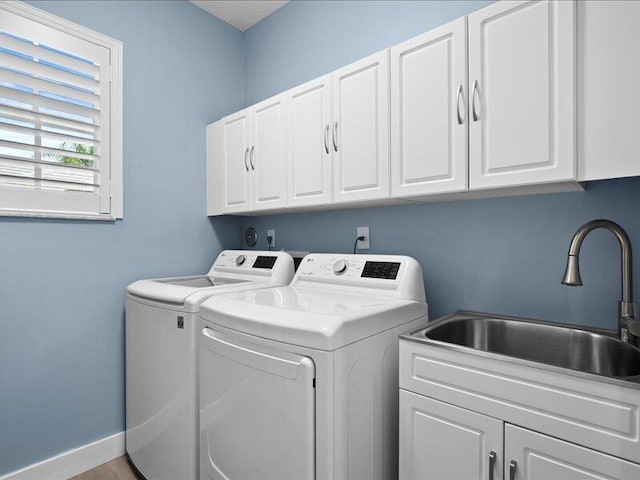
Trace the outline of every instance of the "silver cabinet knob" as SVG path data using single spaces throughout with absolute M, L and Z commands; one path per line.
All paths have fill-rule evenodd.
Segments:
M 244 255 L 239 255 L 236 259 L 236 266 L 240 266 L 244 264 L 246 260 L 246 256 Z
M 339 275 L 341 275 L 347 271 L 349 265 L 347 261 L 343 260 L 339 260 L 335 262 L 333 266 L 333 270 L 334 274 Z

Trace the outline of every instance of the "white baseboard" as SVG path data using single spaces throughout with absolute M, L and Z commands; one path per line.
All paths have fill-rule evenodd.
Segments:
M 65 480 L 105 463 L 125 454 L 125 432 L 121 432 L 60 454 L 40 462 L 28 466 L 0 477 L 0 480 Z

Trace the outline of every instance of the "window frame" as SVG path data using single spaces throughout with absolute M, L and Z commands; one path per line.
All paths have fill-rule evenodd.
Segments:
M 101 171 L 101 178 L 108 181 L 110 201 L 110 213 L 92 213 L 76 212 L 68 210 L 48 210 L 24 208 L 5 208 L 0 204 L 0 216 L 80 219 L 85 220 L 101 220 L 114 221 L 123 218 L 123 42 L 17 0 L 2 0 L 0 4 L 0 12 L 6 11 L 46 26 L 76 37 L 80 40 L 96 44 L 109 50 L 110 64 L 110 74 L 109 80 L 110 95 L 108 107 L 109 111 L 109 150 L 108 165 L 109 171 Z M 31 190 L 16 189 L 17 195 L 22 195 L 26 197 Z

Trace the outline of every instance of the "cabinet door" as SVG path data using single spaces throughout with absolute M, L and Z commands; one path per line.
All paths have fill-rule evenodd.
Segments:
M 320 205 L 330 203 L 332 198 L 331 177 L 330 122 L 330 76 L 328 75 L 290 90 L 287 94 L 290 111 L 288 118 L 289 148 L 288 186 L 288 206 L 303 206 Z
M 640 478 L 640 465 L 540 434 L 511 425 L 505 424 L 505 478 L 512 480 L 553 480 L 634 479 Z
M 502 421 L 409 392 L 400 389 L 399 418 L 400 423 L 399 468 L 399 479 L 435 479 L 444 480 L 475 479 L 482 480 L 489 479 L 498 480 L 502 479 L 503 425 Z
M 250 197 L 250 180 L 248 159 L 250 147 L 250 119 L 248 110 L 244 110 L 220 120 L 220 137 L 215 162 L 220 162 L 220 181 L 219 186 L 220 192 L 217 196 L 220 200 L 220 213 L 248 212 L 251 208 Z
M 252 143 L 249 153 L 249 163 L 251 171 L 252 201 L 252 210 L 282 207 L 286 206 L 287 171 L 287 158 L 288 152 L 286 128 L 286 99 L 283 94 L 259 104 L 251 108 Z
M 466 16 L 391 48 L 391 193 L 395 197 L 466 191 L 467 187 L 467 89 L 467 39 Z
M 579 161 L 578 170 L 579 180 L 593 180 L 640 175 L 640 162 L 637 155 L 640 150 L 640 136 L 637 131 L 640 120 L 640 91 L 637 87 L 637 80 L 640 75 L 640 63 L 636 60 L 640 46 L 640 3 L 624 0 L 592 0 L 578 3 L 578 105 L 578 149 Z
M 343 202 L 385 198 L 389 196 L 389 83 L 388 50 L 384 50 L 332 73 L 332 106 L 333 122 L 331 126 L 331 146 L 334 156 L 333 194 L 334 202 Z
M 469 165 L 470 189 L 475 189 L 543 183 L 576 179 L 575 128 L 575 5 L 574 1 L 500 1 L 469 16 L 469 53 L 470 113 Z

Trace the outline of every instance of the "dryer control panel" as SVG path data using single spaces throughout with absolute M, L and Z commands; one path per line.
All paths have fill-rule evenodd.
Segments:
M 405 256 L 380 255 L 316 254 L 309 254 L 303 259 L 291 285 L 313 284 L 318 287 L 318 283 L 325 284 L 327 288 L 359 287 L 372 290 L 373 294 L 387 295 L 424 301 L 424 291 L 421 267 L 415 259 Z

